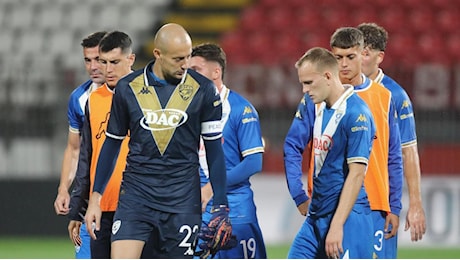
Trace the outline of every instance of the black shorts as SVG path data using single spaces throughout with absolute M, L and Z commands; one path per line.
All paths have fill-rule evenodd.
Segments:
M 112 233 L 112 242 L 118 240 L 140 240 L 148 243 L 148 249 L 154 252 L 143 252 L 147 255 L 157 258 L 193 258 L 194 248 L 194 242 L 198 233 L 201 221 L 201 214 L 185 213 L 170 213 L 156 210 L 139 204 L 137 200 L 130 199 L 130 195 L 126 194 L 120 197 L 118 207 L 113 220 Z
M 111 234 L 114 212 L 102 212 L 101 220 L 100 225 L 100 230 L 98 231 L 95 230 L 95 234 L 97 238 L 96 240 L 91 239 L 90 245 L 91 249 L 91 258 L 96 259 L 109 259 L 111 255 Z

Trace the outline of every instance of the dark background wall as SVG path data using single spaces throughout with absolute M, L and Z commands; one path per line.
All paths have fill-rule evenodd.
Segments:
M 10 235 L 21 236 L 39 235 L 44 236 L 60 235 L 67 236 L 67 225 L 68 221 L 66 217 L 58 216 L 55 213 L 53 204 L 56 196 L 57 188 L 59 181 L 51 179 L 49 180 L 0 180 L 0 236 Z

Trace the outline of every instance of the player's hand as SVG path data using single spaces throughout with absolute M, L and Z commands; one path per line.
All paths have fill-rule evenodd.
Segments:
M 410 227 L 411 239 L 411 240 L 415 242 L 421 240 L 426 231 L 426 226 L 425 213 L 423 208 L 421 204 L 419 205 L 410 205 L 408 211 L 407 211 L 405 227 L 404 231 L 407 231 Z
M 397 234 L 399 226 L 399 216 L 396 215 L 392 213 L 389 213 L 386 218 L 385 222 L 384 231 L 385 235 L 385 239 L 388 239 L 395 236 Z M 391 227 L 391 231 L 390 229 Z
M 80 227 L 81 229 L 82 222 L 74 220 L 71 220 L 68 225 L 68 228 L 69 236 L 71 240 L 75 246 L 81 246 Z
M 67 191 L 64 191 L 58 190 L 58 193 L 56 198 L 54 204 L 55 211 L 57 215 L 67 215 L 69 212 L 70 195 L 69 194 Z
M 201 188 L 201 200 L 202 212 L 205 212 L 206 210 L 207 205 L 211 199 L 213 195 L 212 187 L 209 181 L 208 183 Z
M 306 216 L 308 212 L 308 208 L 310 203 L 310 199 L 308 199 L 308 200 L 298 205 L 297 208 L 301 215 Z
M 100 207 L 100 200 L 102 196 L 102 195 L 94 191 L 88 203 L 88 207 L 85 216 L 86 228 L 89 234 L 93 240 L 96 240 L 95 230 L 98 231 L 100 230 L 100 224 L 102 213 Z
M 213 209 L 211 210 L 212 216 L 208 225 L 203 227 L 198 234 L 198 238 L 202 240 L 203 242 L 199 244 L 199 248 L 203 251 L 200 254 L 200 258 L 206 258 L 210 255 L 213 256 L 220 250 L 226 250 L 236 246 L 236 237 L 232 235 L 232 228 L 230 220 L 228 215 L 229 213 L 229 208 L 225 205 L 221 205 L 217 206 L 213 206 Z
M 327 234 L 325 242 L 325 248 L 326 254 L 329 258 L 338 259 L 343 253 L 343 249 L 342 245 L 343 239 L 343 226 L 339 225 L 335 225 L 331 223 L 331 225 Z

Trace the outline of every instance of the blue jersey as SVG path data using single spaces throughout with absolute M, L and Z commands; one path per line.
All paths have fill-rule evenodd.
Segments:
M 308 143 L 312 140 L 314 120 L 315 120 L 315 105 L 307 94 L 305 94 L 299 104 L 293 120 L 285 139 L 284 148 L 284 161 L 286 178 L 289 192 L 292 198 L 295 202 L 297 206 L 309 199 L 303 186 L 302 177 L 302 161 L 303 157 L 302 155 Z
M 261 132 L 258 113 L 254 107 L 244 98 L 235 92 L 230 90 L 224 86 L 220 94 L 222 102 L 223 147 L 227 172 L 228 173 L 241 162 L 244 157 L 256 153 L 263 153 L 264 149 Z M 238 182 L 227 186 L 227 194 L 230 211 L 230 217 L 233 224 L 246 223 L 251 223 L 257 221 L 256 210 L 253 197 L 253 192 L 250 186 L 249 175 Z M 209 176 L 204 147 L 200 145 L 200 165 L 201 187 L 209 182 Z M 207 206 L 206 212 L 203 215 L 203 221 L 208 222 L 211 216 L 210 212 L 212 201 Z M 230 182 L 231 178 L 227 176 L 227 181 Z
M 308 141 L 312 141 L 314 158 L 313 189 L 312 197 L 307 218 L 295 238 L 289 251 L 288 258 L 300 258 L 304 259 L 317 258 L 326 258 L 324 241 L 329 230 L 330 224 L 340 199 L 344 184 L 349 173 L 348 164 L 353 163 L 360 163 L 367 164 L 371 153 L 375 131 L 375 124 L 371 112 L 365 103 L 354 91 L 352 86 L 348 86 L 346 90 L 338 100 L 329 109 L 323 101 L 317 108 L 307 94 L 304 96 L 297 112 L 285 143 L 285 161 L 290 154 L 294 154 L 304 148 Z M 372 258 L 372 222 L 369 214 L 370 208 L 365 189 L 362 184 L 352 210 L 343 226 L 343 239 L 342 244 L 344 251 L 339 258 Z M 306 194 L 300 194 L 301 179 L 297 180 L 298 176 L 287 175 L 291 196 L 298 198 Z M 297 169 L 291 166 L 292 162 L 286 161 L 286 174 L 297 173 Z M 296 129 L 301 130 L 301 134 L 295 133 Z M 302 126 L 309 128 L 302 130 Z M 298 197 L 293 191 L 299 193 Z M 298 181 L 299 185 L 293 185 Z
M 106 136 L 115 139 L 122 139 L 129 134 L 130 138 L 126 169 L 123 176 L 123 182 L 135 182 L 136 192 L 143 195 L 139 197 L 139 204 L 161 211 L 176 213 L 199 213 L 201 208 L 198 152 L 200 136 L 209 140 L 216 140 L 221 138 L 221 121 L 222 108 L 219 96 L 212 81 L 192 70 L 187 70 L 178 86 L 159 79 L 152 72 L 153 61 L 143 69 L 138 70 L 126 76 L 119 81 L 116 87 L 112 103 L 110 119 L 108 123 Z
M 96 88 L 92 81 L 88 80 L 76 88 L 71 94 L 69 98 L 67 117 L 68 115 L 69 129 L 70 131 L 76 133 L 80 133 L 81 128 L 82 130 L 85 115 L 84 112 L 86 103 L 88 99 L 90 93 Z
M 347 90 L 331 108 L 327 108 L 323 101 L 316 114 L 313 135 L 314 163 L 313 190 L 309 213 L 310 217 L 322 217 L 334 212 L 337 207 L 342 189 L 348 174 L 348 165 L 355 162 L 362 163 L 367 165 L 372 147 L 373 139 L 375 132 L 375 127 L 372 115 L 369 109 L 362 99 L 354 94 L 353 87 L 349 86 Z M 369 207 L 367 195 L 363 184 L 356 200 L 355 204 L 361 205 Z
M 411 101 L 406 91 L 395 81 L 390 77 L 382 72 L 379 68 L 379 73 L 374 81 L 378 82 L 388 89 L 392 93 L 392 97 L 394 102 L 397 115 L 397 119 L 399 127 L 401 140 L 401 146 L 405 147 L 413 145 L 417 143 L 416 129 L 413 109 Z

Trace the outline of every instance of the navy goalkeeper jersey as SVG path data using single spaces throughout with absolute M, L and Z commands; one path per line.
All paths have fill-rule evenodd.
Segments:
M 123 181 L 135 182 L 140 196 L 140 202 L 153 208 L 169 212 L 193 212 L 200 207 L 201 200 L 200 195 L 199 165 L 198 152 L 200 136 L 209 140 L 221 138 L 221 125 L 222 105 L 214 84 L 208 79 L 192 70 L 188 70 L 178 85 L 173 85 L 156 77 L 152 72 L 153 61 L 143 69 L 138 70 L 126 76 L 118 82 L 113 99 L 110 118 L 106 135 L 116 139 L 123 139 L 129 132 L 130 138 L 126 169 L 124 174 Z

